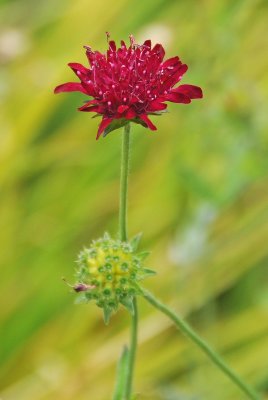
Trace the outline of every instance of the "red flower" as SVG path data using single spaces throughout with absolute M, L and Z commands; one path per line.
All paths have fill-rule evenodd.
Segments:
M 86 54 L 91 67 L 87 68 L 78 63 L 68 63 L 81 82 L 69 82 L 56 87 L 54 93 L 78 91 L 94 98 L 78 109 L 85 112 L 94 112 L 103 116 L 97 134 L 97 140 L 102 133 L 105 137 L 109 132 L 122 126 L 130 121 L 139 123 L 152 130 L 157 130 L 147 115 L 159 115 L 167 108 L 166 101 L 189 104 L 191 100 L 203 97 L 201 88 L 186 84 L 173 88 L 181 79 L 188 68 L 186 64 L 183 64 L 177 56 L 163 61 L 165 52 L 161 44 L 156 44 L 152 49 L 150 40 L 146 40 L 141 46 L 134 43 L 134 38 L 130 35 L 130 45 L 127 49 L 125 42 L 121 41 L 121 46 L 117 49 L 114 41 L 109 41 L 109 48 L 106 55 L 85 46 Z

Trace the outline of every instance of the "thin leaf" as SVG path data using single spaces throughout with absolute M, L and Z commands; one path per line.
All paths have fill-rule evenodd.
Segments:
M 127 379 L 126 380 L 128 361 L 129 355 L 129 351 L 127 347 L 128 346 L 124 346 L 121 356 L 118 362 L 117 369 L 116 380 L 115 389 L 112 400 L 122 400 L 125 392 L 125 386 Z
M 148 257 L 151 253 L 150 251 L 144 251 L 139 253 L 138 252 L 138 257 L 143 260 Z
M 134 251 L 137 251 L 137 249 L 139 245 L 141 238 L 143 234 L 144 233 L 140 232 L 131 239 L 130 243 Z
M 159 111 L 149 112 L 148 115 L 161 116 L 161 115 L 169 112 L 168 110 L 163 110 Z

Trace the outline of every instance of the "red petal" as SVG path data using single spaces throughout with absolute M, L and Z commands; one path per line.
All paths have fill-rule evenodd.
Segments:
M 148 108 L 148 111 L 159 111 L 163 110 L 167 108 L 167 105 L 162 103 L 158 100 L 153 100 L 150 104 Z
M 81 84 L 85 90 L 85 92 L 89 95 L 93 97 L 95 96 L 95 88 L 93 82 L 90 80 L 86 81 L 81 82 Z
M 116 45 L 114 41 L 109 41 L 109 46 L 111 50 L 115 52 L 116 50 Z
M 122 49 L 126 49 L 126 45 L 124 41 L 122 39 L 121 42 L 121 47 Z
M 186 64 L 182 64 L 178 69 L 174 68 L 175 71 L 173 75 L 169 76 L 167 73 L 167 78 L 168 79 L 164 80 L 164 86 L 168 89 L 169 89 L 179 82 L 186 71 L 187 71 L 188 67 Z M 176 72 L 176 69 L 178 70 Z
M 79 107 L 81 108 L 78 108 L 79 111 L 86 112 L 94 112 L 99 113 L 101 112 L 101 108 L 97 105 L 92 105 L 94 106 L 89 106 L 85 108 Z
M 188 69 L 188 66 L 186 64 L 182 64 L 175 73 L 171 79 L 171 87 L 172 87 L 181 80 L 183 75 L 185 74 Z
M 182 64 L 178 70 L 178 73 L 182 76 L 185 74 L 188 69 L 188 66 L 186 64 Z
M 131 119 L 135 118 L 136 114 L 136 112 L 132 109 L 130 108 L 127 112 L 125 116 L 126 119 Z
M 80 83 L 76 82 L 69 82 L 58 86 L 54 89 L 54 93 L 57 94 L 63 92 L 74 92 L 76 91 L 81 92 L 87 94 L 86 90 L 83 87 Z
M 87 102 L 81 107 L 79 108 L 82 109 L 84 107 L 86 107 L 93 104 L 98 104 L 98 101 L 94 99 L 92 100 L 91 100 Z
M 120 105 L 117 109 L 118 113 L 122 114 L 123 113 L 127 110 L 128 110 L 129 106 L 125 105 Z
M 163 63 L 161 67 L 163 68 L 161 69 L 164 69 L 168 67 L 173 66 L 181 62 L 180 61 L 180 60 L 178 56 L 175 56 L 175 57 L 168 59 Z
M 182 103 L 187 104 L 191 102 L 191 99 L 189 97 L 182 93 L 178 93 L 173 91 L 165 96 L 165 99 L 168 101 L 176 103 Z
M 81 74 L 87 75 L 89 71 L 89 69 L 88 69 L 81 64 L 79 63 L 68 63 L 68 65 L 75 73 L 79 78 Z
M 165 51 L 162 45 L 160 44 L 156 44 L 152 50 L 153 53 L 158 53 L 160 57 L 161 62 L 162 61 L 165 55 Z
M 86 103 L 82 106 L 77 109 L 80 111 L 94 111 L 93 108 L 93 106 L 96 110 L 97 109 L 99 108 L 98 101 L 94 100 L 92 100 Z
M 173 90 L 177 93 L 181 93 L 187 96 L 191 99 L 195 99 L 202 98 L 203 96 L 202 90 L 200 87 L 192 85 L 184 84 L 186 85 L 182 85 L 175 89 Z
M 141 114 L 143 115 L 139 115 L 139 118 L 144 121 L 149 129 L 155 131 L 153 130 L 157 130 L 156 126 L 153 124 L 146 114 Z
M 146 40 L 143 44 L 143 46 L 145 46 L 151 49 L 151 40 Z
M 95 52 L 93 51 L 92 50 L 89 46 L 84 46 L 85 49 L 86 47 L 86 55 L 90 64 L 91 65 L 92 65 L 95 59 Z
M 99 137 L 100 137 L 103 132 L 107 127 L 113 120 L 112 118 L 103 118 L 99 126 L 96 138 L 97 141 Z

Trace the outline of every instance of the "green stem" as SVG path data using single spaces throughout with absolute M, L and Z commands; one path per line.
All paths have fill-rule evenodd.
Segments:
M 164 304 L 154 297 L 149 291 L 143 290 L 143 294 L 147 301 L 156 308 L 168 316 L 182 332 L 200 348 L 214 363 L 217 367 L 221 369 L 223 373 L 227 375 L 233 382 L 236 385 L 247 395 L 249 399 L 256 400 L 260 400 L 259 395 L 238 376 L 222 359 L 196 332 L 189 326 L 187 322 L 177 315 L 170 309 Z
M 136 356 L 137 340 L 138 316 L 137 301 L 134 297 L 133 302 L 134 311 L 132 316 L 131 335 L 129 354 L 126 381 L 126 388 L 124 400 L 130 400 L 131 396 L 132 388 L 132 384 L 134 371 L 135 357 Z
M 122 137 L 122 156 L 121 163 L 120 186 L 120 193 L 119 216 L 119 233 L 121 241 L 128 241 L 127 226 L 127 203 L 128 181 L 129 163 L 130 141 L 130 124 L 125 125 L 124 130 Z M 124 396 L 124 400 L 130 400 L 131 394 L 134 369 L 135 359 L 137 344 L 138 316 L 138 312 L 136 298 L 133 298 L 133 309 L 131 329 L 130 345 L 127 362 L 126 373 L 125 391 Z
M 120 186 L 120 194 L 119 215 L 119 233 L 121 241 L 127 241 L 127 202 L 128 180 L 129 161 L 130 139 L 130 123 L 124 126 L 124 131 L 122 135 L 122 154 L 121 163 Z

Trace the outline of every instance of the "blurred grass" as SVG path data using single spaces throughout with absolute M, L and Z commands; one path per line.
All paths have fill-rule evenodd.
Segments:
M 169 56 L 177 54 L 190 66 L 183 83 L 199 84 L 204 90 L 204 99 L 187 107 L 170 105 L 170 113 L 157 120 L 159 132 L 152 134 L 135 125 L 133 135 L 129 222 L 130 233 L 144 232 L 143 247 L 154 250 L 149 261 L 159 274 L 146 285 L 186 317 L 198 331 L 214 345 L 237 371 L 268 398 L 268 300 L 267 289 L 268 229 L 267 86 L 267 3 L 263 1 L 187 1 L 158 0 L 134 3 L 123 0 L 75 1 L 41 2 L 12 0 L 0 2 L 0 88 L 1 122 L 0 171 L 1 188 L 0 211 L 1 271 L 0 292 L 1 310 L 0 383 L 2 400 L 24 400 L 79 399 L 106 400 L 110 398 L 115 374 L 115 363 L 128 336 L 129 317 L 123 310 L 114 317 L 109 327 L 103 327 L 101 313 L 93 306 L 73 306 L 73 297 L 59 279 L 64 275 L 71 281 L 77 251 L 106 229 L 116 235 L 118 208 L 120 133 L 116 132 L 96 143 L 95 136 L 98 121 L 75 111 L 84 99 L 80 94 L 53 96 L 53 86 L 74 78 L 66 66 L 69 61 L 86 62 L 82 47 L 85 43 L 103 51 L 106 46 L 105 31 L 110 31 L 116 41 L 133 33 L 138 41 L 150 37 L 165 44 Z M 244 398 L 206 358 L 175 330 L 165 318 L 152 310 L 140 299 L 141 319 L 135 388 L 141 400 L 170 400 L 239 400 Z

